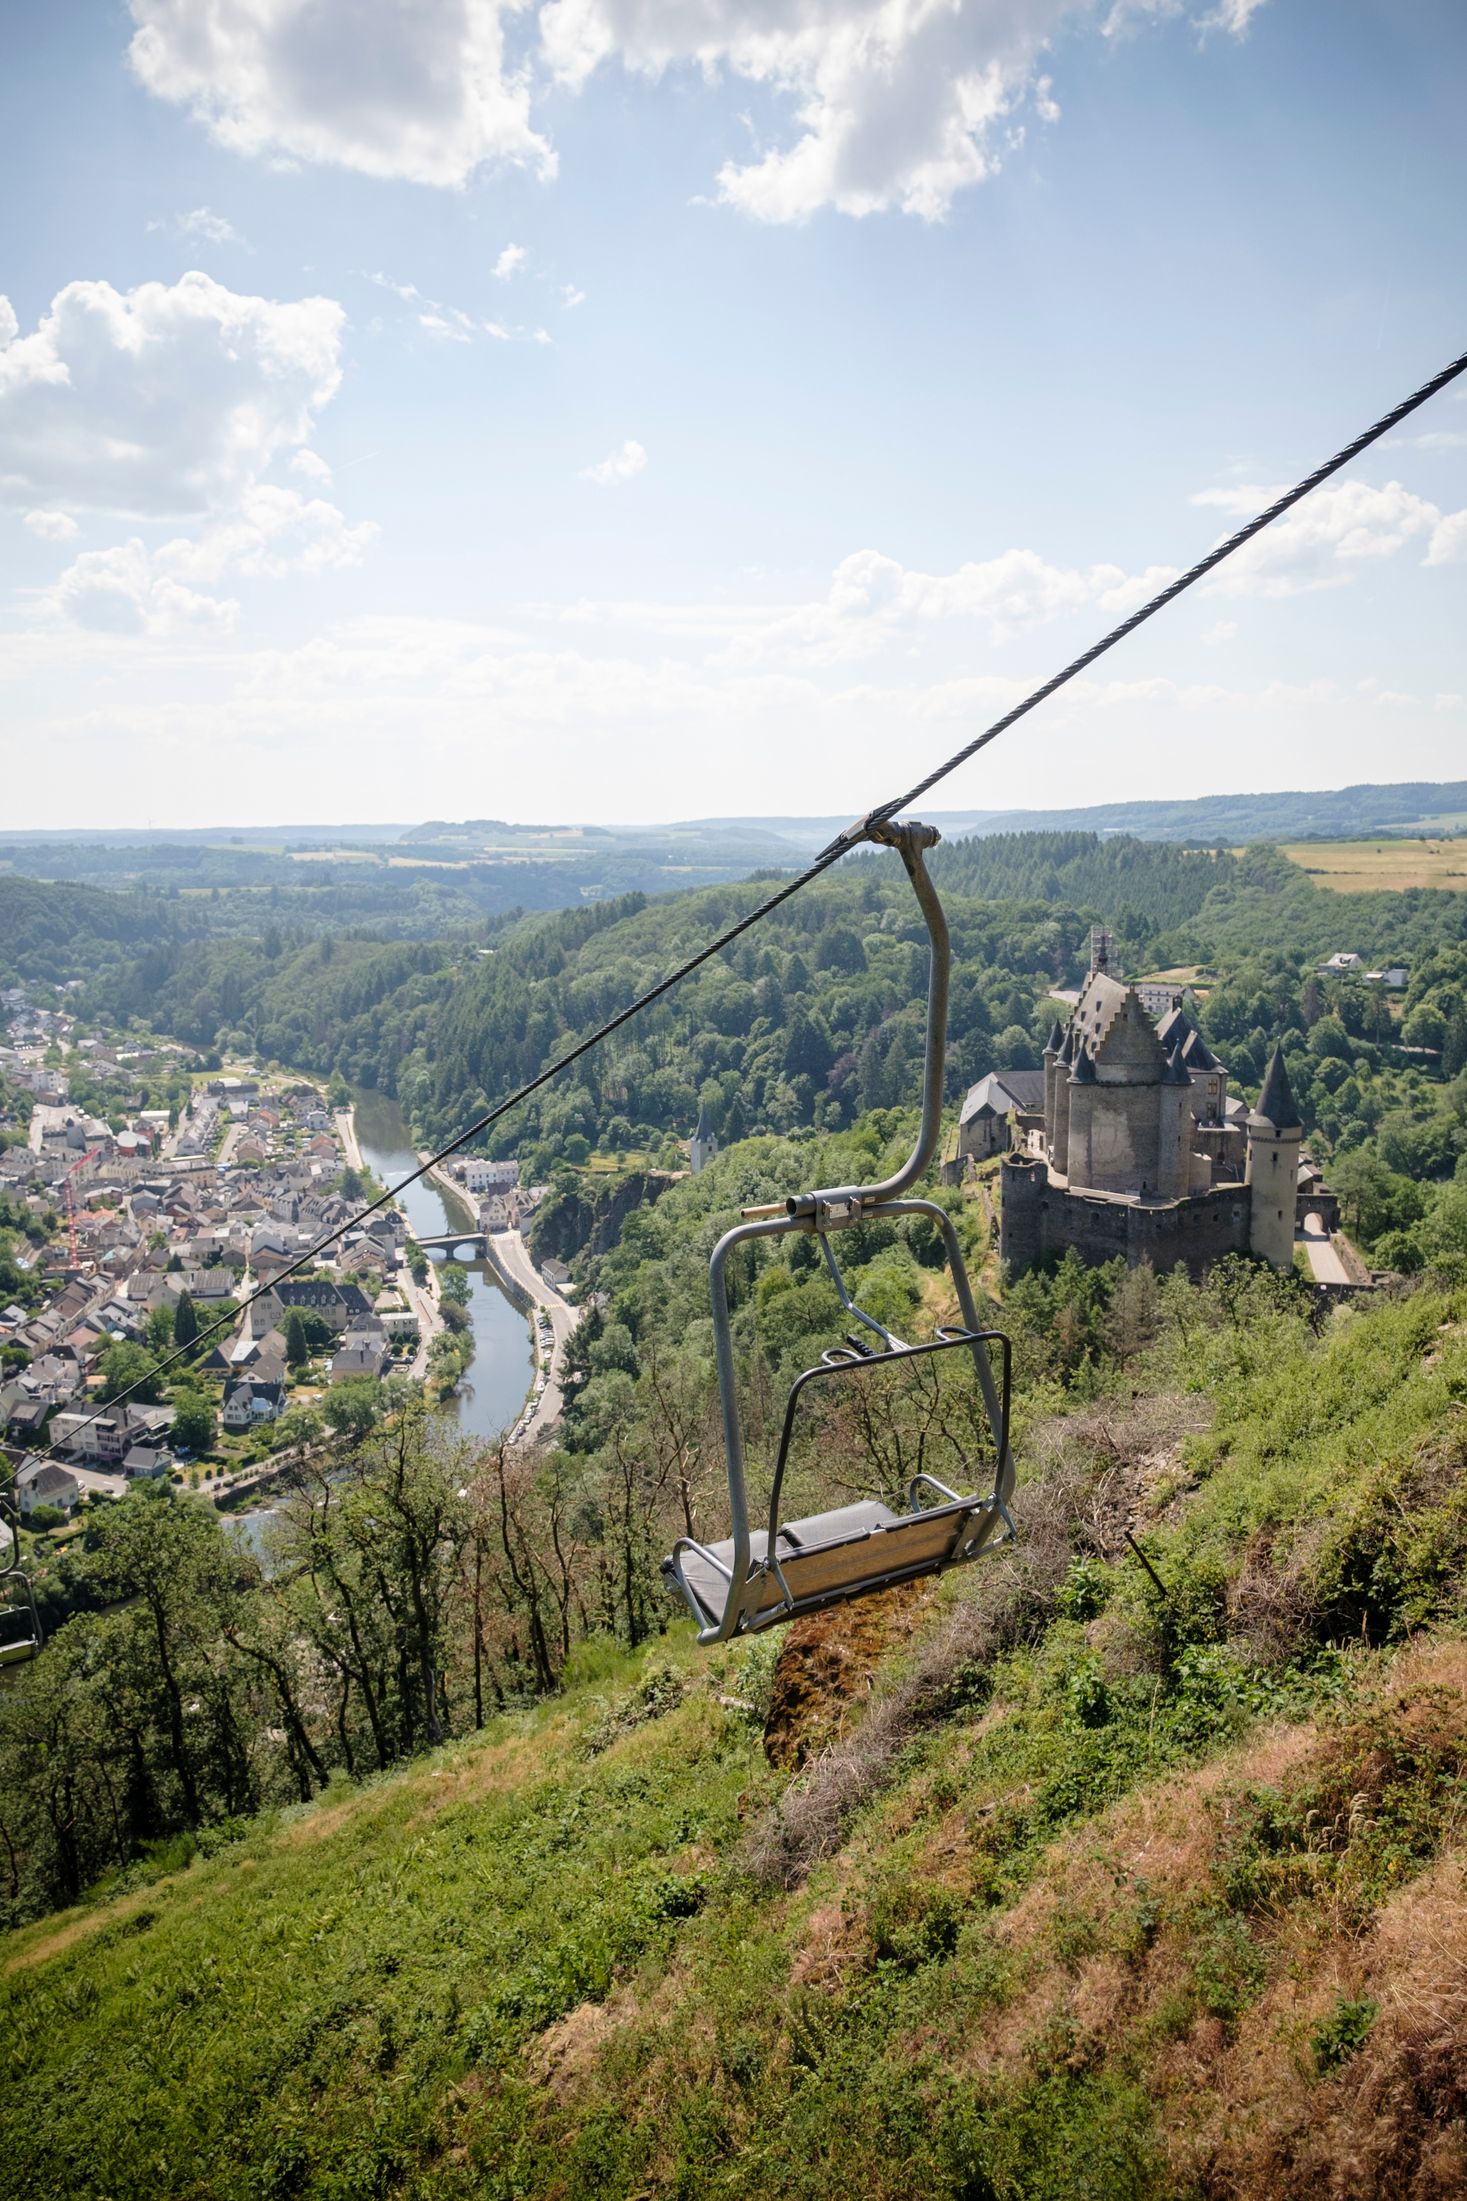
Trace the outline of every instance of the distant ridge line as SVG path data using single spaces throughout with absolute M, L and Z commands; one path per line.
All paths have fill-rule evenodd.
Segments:
M 1466 780 L 1355 784 L 1335 789 L 1224 793 L 1177 799 L 1155 798 L 1052 809 L 930 811 L 928 816 L 951 838 L 1020 832 L 1085 831 L 1166 840 L 1345 838 L 1412 831 L 1467 831 Z M 590 831 L 600 843 L 653 842 L 690 835 L 709 841 L 754 833 L 799 849 L 820 847 L 843 822 L 843 817 L 787 814 L 718 816 L 590 827 L 578 820 L 520 823 L 483 819 L 403 823 L 289 824 L 270 826 L 59 828 L 0 829 L 0 847 L 62 843 L 125 846 L 165 843 L 240 844 L 247 848 L 282 842 L 331 846 L 404 843 L 409 850 L 432 848 L 435 833 L 454 838 L 479 824 L 528 843 L 551 832 Z

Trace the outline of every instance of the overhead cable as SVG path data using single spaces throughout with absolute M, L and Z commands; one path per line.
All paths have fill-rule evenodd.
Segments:
M 416 1182 L 489 1129 L 800 892 L 868 837 L 874 824 L 894 818 L 1230 558 L 1311 493 L 1467 371 L 1465 351 L 1165 587 L 1077 657 L 903 793 L 877 805 L 835 838 L 804 868 L 640 995 L 478 1118 L 406 1176 L 318 1240 L 265 1285 L 261 1285 L 200 1330 L 195 1340 L 169 1355 L 80 1424 L 73 1437 L 197 1350 L 199 1344 L 232 1323 L 260 1298 L 305 1269 Z M 33 1457 L 55 1458 L 51 1447 Z

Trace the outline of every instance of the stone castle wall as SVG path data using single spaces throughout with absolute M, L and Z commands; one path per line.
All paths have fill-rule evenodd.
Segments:
M 1152 1204 L 1054 1186 L 1044 1162 L 1010 1155 L 1002 1170 L 1000 1255 L 1016 1274 L 1074 1247 L 1084 1261 L 1097 1265 L 1120 1256 L 1133 1266 L 1147 1260 L 1159 1273 L 1182 1263 L 1195 1280 L 1225 1254 L 1249 1250 L 1250 1194 L 1242 1185 L 1227 1185 L 1185 1200 Z

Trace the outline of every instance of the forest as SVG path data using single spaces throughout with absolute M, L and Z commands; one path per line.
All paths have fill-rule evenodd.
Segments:
M 710 1532 L 725 1503 L 706 1276 L 710 1247 L 736 1211 L 805 1184 L 880 1175 L 911 1146 L 913 1113 L 874 1110 L 850 1131 L 743 1140 L 630 1216 L 607 1251 L 578 1264 L 596 1303 L 571 1342 L 565 1414 L 552 1449 L 537 1457 L 469 1443 L 417 1404 L 384 1393 L 377 1421 L 293 1472 L 269 1532 L 265 1564 L 209 1506 L 183 1492 L 140 1490 L 88 1512 L 81 1534 L 43 1560 L 40 1585 L 53 1641 L 14 1681 L 0 1711 L 0 1831 L 8 1848 L 11 1917 L 23 1917 L 154 1860 L 205 1850 L 254 1811 L 315 1796 L 338 1775 L 361 1780 L 558 1688 L 578 1644 L 605 1639 L 633 1649 L 661 1636 L 675 1617 L 658 1566 L 677 1534 Z M 1300 1282 L 1230 1260 L 1201 1288 L 1118 1264 L 1091 1271 L 1070 1256 L 1055 1271 L 1010 1282 L 992 1313 L 1013 1341 L 1020 1446 L 1050 1417 L 1126 1395 L 1197 1354 L 1200 1369 L 1224 1333 L 1273 1335 L 1271 1350 L 1308 1350 L 1319 1310 Z M 941 1374 L 871 1395 L 866 1381 L 800 1417 L 790 1473 L 791 1503 L 810 1507 L 860 1495 L 897 1498 L 919 1466 L 946 1479 L 992 1462 L 971 1376 L 947 1362 Z M 846 1323 L 811 1242 L 797 1238 L 746 1246 L 730 1270 L 730 1297 L 751 1458 L 768 1461 L 790 1381 Z M 861 1225 L 841 1241 L 842 1266 L 859 1301 L 904 1336 L 931 1336 L 955 1307 L 937 1232 L 923 1217 Z M 1439 1294 L 1467 1282 L 1467 1242 L 1427 1251 L 1409 1288 Z M 988 1254 L 978 1203 L 943 1188 L 976 1275 Z
M 1272 1044 L 1281 1038 L 1314 1159 L 1338 1181 L 1350 1227 L 1381 1265 L 1412 1269 L 1446 1246 L 1426 1216 L 1445 1197 L 1463 1150 L 1467 894 L 1434 889 L 1338 895 L 1267 845 L 1236 854 L 1065 831 L 998 835 L 941 845 L 931 861 L 953 925 L 955 968 L 949 1035 L 950 1100 L 989 1069 L 1034 1067 L 1056 1012 L 1052 989 L 1081 983 L 1093 923 L 1110 927 L 1116 968 L 1196 972 L 1198 1022 L 1244 1098 L 1257 1092 Z M 256 933 L 213 939 L 172 930 L 168 912 L 209 906 L 69 890 L 0 878 L 0 914 L 11 896 L 15 951 L 33 968 L 85 977 L 80 1007 L 182 1039 L 205 1062 L 233 1052 L 396 1093 L 423 1138 L 451 1138 L 760 897 L 772 876 L 668 896 L 625 895 L 541 915 L 501 914 L 458 936 L 389 941 L 364 925 L 313 936 L 272 918 Z M 839 1129 L 911 1097 L 918 1073 L 924 1013 L 925 937 L 895 857 L 867 853 L 850 859 L 495 1129 L 491 1150 L 519 1154 L 536 1180 L 593 1150 L 673 1165 L 702 1107 L 725 1145 L 750 1134 Z M 1319 971 L 1342 943 L 1367 960 L 1409 968 L 1404 997 Z

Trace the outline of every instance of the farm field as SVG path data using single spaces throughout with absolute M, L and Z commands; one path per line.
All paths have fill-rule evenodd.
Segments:
M 1340 892 L 1395 891 L 1426 886 L 1467 891 L 1467 839 L 1395 838 L 1309 842 L 1284 845 L 1281 852 L 1323 886 Z

